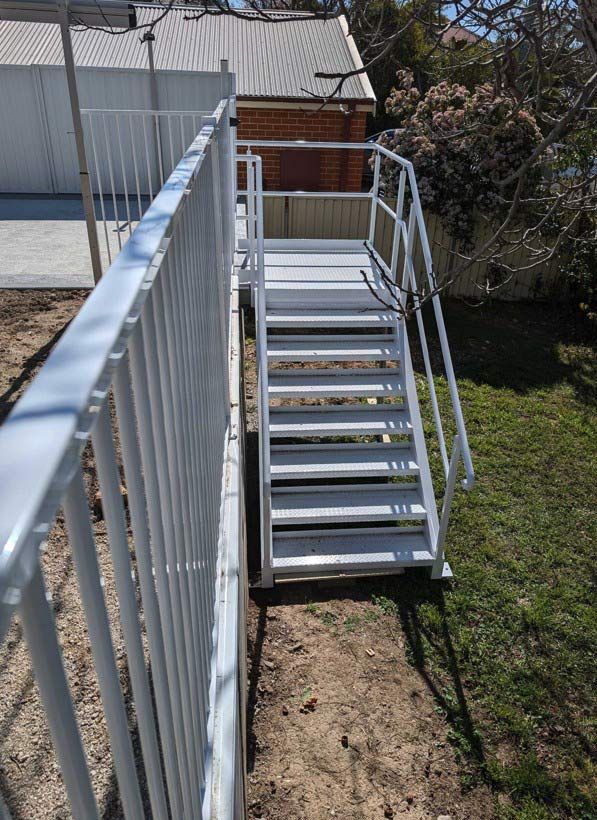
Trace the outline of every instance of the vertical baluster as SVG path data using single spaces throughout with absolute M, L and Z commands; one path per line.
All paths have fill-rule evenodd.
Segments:
M 176 165 L 174 157 L 174 151 L 172 129 L 172 114 L 166 114 L 167 123 L 168 127 L 169 145 L 170 161 L 170 167 L 169 172 L 167 176 L 170 176 Z
M 155 355 L 155 348 L 146 348 L 142 325 L 150 305 L 146 302 L 142 317 L 129 345 L 132 378 L 139 426 L 141 455 L 148 499 L 148 513 L 161 619 L 165 637 L 166 666 L 175 723 L 174 727 L 185 817 L 191 819 L 194 815 L 193 791 L 196 785 L 192 775 L 189 742 L 187 727 L 190 723 L 190 704 L 187 680 L 187 656 L 184 630 L 182 624 L 176 560 L 169 511 L 168 499 L 163 499 L 160 474 L 164 472 L 165 446 L 158 432 L 160 426 L 156 408 L 153 404 L 153 390 L 150 386 L 148 357 Z
M 108 164 L 110 182 L 112 193 L 112 198 L 118 245 L 120 251 L 122 248 L 122 242 L 120 232 L 120 222 L 118 212 L 113 167 L 111 153 L 111 149 L 107 130 L 105 114 L 102 113 L 103 130 L 104 134 L 104 139 Z
M 130 112 L 127 116 L 129 129 L 129 136 L 131 144 L 131 150 L 133 161 L 134 172 L 136 189 L 138 210 L 138 221 L 141 220 L 143 211 L 142 208 L 140 183 L 137 160 L 137 151 L 136 147 L 137 141 L 133 133 L 132 122 L 133 116 Z
M 112 261 L 111 247 L 109 239 L 105 208 L 103 192 L 103 186 L 101 177 L 95 138 L 94 127 L 93 123 L 94 119 L 93 114 L 89 111 L 88 117 L 94 163 L 97 181 L 97 191 L 100 201 L 100 208 L 105 238 L 109 265 Z
M 188 599 L 188 589 L 182 574 L 185 570 L 184 561 L 180 547 L 181 532 L 180 527 L 181 516 L 177 490 L 177 480 L 173 459 L 172 426 L 168 406 L 167 393 L 162 383 L 162 370 L 166 365 L 163 347 L 166 341 L 157 331 L 154 305 L 155 286 L 144 310 L 142 326 L 154 437 L 154 446 L 159 454 L 157 461 L 161 503 L 165 526 L 165 541 L 168 557 L 170 588 L 175 630 L 182 652 L 179 656 L 179 673 L 181 680 L 190 788 L 193 802 L 193 816 L 199 816 L 198 790 L 199 782 L 198 754 L 195 741 L 195 719 L 191 694 L 193 690 L 193 643 L 190 619 L 190 603 Z M 159 275 L 164 275 L 164 261 Z
M 218 144 L 213 131 L 209 147 L 205 150 L 211 154 L 212 181 L 215 227 L 215 250 L 216 268 L 218 273 L 217 282 L 217 291 L 219 299 L 219 311 L 221 330 L 223 359 L 222 364 L 223 372 L 227 374 L 229 358 L 228 354 L 227 331 L 228 323 L 226 313 L 226 307 L 227 303 L 226 292 L 228 285 L 228 276 L 224 269 L 222 235 L 221 231 L 222 217 L 221 192 L 220 183 L 218 149 Z M 228 379 L 224 378 L 222 386 L 224 393 L 224 403 L 229 416 L 229 407 L 230 401 Z
M 143 135 L 144 139 L 145 154 L 147 173 L 148 185 L 148 189 L 150 200 L 150 202 L 153 201 L 153 187 L 152 176 L 153 176 L 150 159 L 150 153 L 147 135 L 147 121 L 145 115 L 142 114 Z
M 127 177 L 127 170 L 125 166 L 120 123 L 120 114 L 116 112 L 115 116 L 121 168 L 125 201 L 125 209 L 127 217 L 127 223 L 129 235 L 130 236 L 132 232 L 132 225 L 129 200 Z
M 156 150 L 158 159 L 160 187 L 164 186 L 164 174 L 163 159 L 162 155 L 163 149 L 161 137 L 161 131 L 158 112 L 154 112 L 154 122 L 156 142 Z
M 29 648 L 33 668 L 69 799 L 75 820 L 98 820 L 99 814 L 92 788 L 91 780 L 59 647 L 53 615 L 47 597 L 41 569 L 37 563 L 32 579 L 22 593 L 20 612 L 24 634 Z
M 163 296 L 163 280 L 171 275 L 170 266 L 176 265 L 171 243 L 153 292 L 154 320 L 159 341 L 158 350 L 161 391 L 166 400 L 163 404 L 168 456 L 168 471 L 174 505 L 174 519 L 177 523 L 175 537 L 179 566 L 182 602 L 187 615 L 189 684 L 192 697 L 192 724 L 187 728 L 193 735 L 198 781 L 203 775 L 203 759 L 200 750 L 204 747 L 200 729 L 199 704 L 200 676 L 197 610 L 190 579 L 192 568 L 192 554 L 190 550 L 190 541 L 193 537 L 190 519 L 185 497 L 186 489 L 186 478 L 183 474 L 184 459 L 183 450 L 185 446 L 180 421 L 180 406 L 174 378 L 176 374 L 175 352 L 167 329 L 165 315 L 167 308 Z
M 65 496 L 64 509 L 67 529 L 73 553 L 81 595 L 89 631 L 90 641 L 99 683 L 125 816 L 129 820 L 143 820 L 144 814 L 131 741 L 111 636 L 108 615 L 102 589 L 94 539 L 89 516 L 89 510 L 81 468 L 78 467 Z
M 371 210 L 369 224 L 369 233 L 368 240 L 371 246 L 374 246 L 375 242 L 375 238 L 377 214 L 378 207 L 377 202 L 379 195 L 380 167 L 381 160 L 379 151 L 375 150 L 374 171 L 374 175 L 371 198 Z
M 146 668 L 137 608 L 137 600 L 133 581 L 123 502 L 120 490 L 120 478 L 114 449 L 108 402 L 105 401 L 100 411 L 98 420 L 92 432 L 92 440 L 97 466 L 103 507 L 112 559 L 122 627 L 125 640 L 133 694 L 138 720 L 139 732 L 147 776 L 151 805 L 155 818 L 167 818 L 167 812 L 151 696 Z
M 177 692 L 169 690 L 162 620 L 166 616 L 160 613 L 160 607 L 154 583 L 149 530 L 146 515 L 148 500 L 146 492 L 146 481 L 143 476 L 135 423 L 137 416 L 132 394 L 128 366 L 128 355 L 116 370 L 114 381 L 114 396 L 119 425 L 122 454 L 127 486 L 129 506 L 149 648 L 152 662 L 152 674 L 156 696 L 158 719 L 163 749 L 169 795 L 174 817 L 182 817 L 182 799 L 176 743 L 174 717 L 175 709 L 172 702 Z M 169 601 L 165 600 L 162 608 L 167 609 Z

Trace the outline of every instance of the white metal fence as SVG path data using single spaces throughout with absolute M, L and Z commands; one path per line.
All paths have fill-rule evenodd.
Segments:
M 82 109 L 82 118 L 85 134 L 92 191 L 96 200 L 97 217 L 101 224 L 109 262 L 123 246 L 139 221 L 178 163 L 211 111 L 186 112 L 142 110 Z
M 76 194 L 81 190 L 68 91 L 64 67 L 57 65 L 13 65 L 0 63 L 0 137 L 0 191 L 17 193 Z M 77 65 L 77 80 L 81 106 L 87 109 L 130 109 L 151 109 L 155 104 L 152 92 L 152 75 L 147 69 L 92 67 Z M 206 109 L 211 113 L 222 95 L 220 77 L 217 72 L 157 71 L 155 75 L 158 109 L 166 111 L 194 111 Z M 23 27 L 22 38 L 27 39 L 26 24 L 8 24 Z M 126 37 L 137 38 L 137 32 Z M 140 51 L 146 48 L 138 44 Z
M 109 737 L 120 800 L 126 820 L 146 817 L 138 769 L 144 769 L 151 812 L 154 818 L 239 818 L 244 812 L 242 712 L 244 689 L 239 679 L 243 614 L 241 494 L 242 452 L 239 448 L 238 351 L 236 303 L 231 305 L 236 153 L 229 118 L 234 99 L 225 98 L 203 126 L 110 269 L 104 276 L 0 430 L 0 638 L 4 637 L 17 609 L 72 811 L 79 820 L 98 818 L 98 807 L 43 575 L 40 551 L 61 508 L 77 575 Z M 99 482 L 143 762 L 135 759 L 114 650 L 81 459 L 89 438 Z M 132 534 L 129 539 L 118 464 L 123 461 Z M 135 555 L 136 575 L 132 574 L 131 547 Z M 151 662 L 152 686 L 146 669 Z

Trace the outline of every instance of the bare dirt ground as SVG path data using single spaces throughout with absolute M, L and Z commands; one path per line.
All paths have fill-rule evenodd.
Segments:
M 407 816 L 416 819 L 484 820 L 494 816 L 492 794 L 483 784 L 462 790 L 462 764 L 448 738 L 448 729 L 426 680 L 409 660 L 416 651 L 416 626 L 410 625 L 407 607 L 398 619 L 392 603 L 377 592 L 375 582 L 344 585 L 284 585 L 271 594 L 253 593 L 249 613 L 249 817 L 276 820 L 321 820 L 334 817 L 355 820 Z M 16 621 L 0 654 L 0 787 L 14 818 L 69 818 L 70 810 L 19 625 Z M 102 818 L 122 817 L 111 755 L 72 559 L 67 548 L 63 522 L 59 516 L 42 560 L 83 736 L 89 754 L 93 779 Z M 84 300 L 85 292 L 0 291 L 0 420 L 6 416 Z M 255 501 L 257 452 L 255 400 L 254 344 L 248 323 L 246 375 L 248 430 L 250 559 L 255 570 L 259 520 Z M 117 606 L 102 517 L 94 522 L 99 558 L 106 583 L 107 603 L 112 624 L 118 624 Z M 118 627 L 113 635 L 124 692 L 130 697 L 123 641 Z M 86 479 L 92 498 L 96 481 L 87 461 Z
M 448 738 L 449 727 L 439 712 L 430 684 L 411 661 L 417 650 L 417 626 L 408 607 L 407 577 L 395 582 L 405 590 L 403 611 L 382 594 L 385 582 L 357 581 L 346 584 L 284 584 L 272 592 L 253 591 L 249 609 L 249 817 L 276 820 L 326 820 L 335 817 L 345 820 L 371 820 L 404 816 L 417 820 L 488 820 L 495 816 L 493 796 L 489 788 L 476 782 L 463 789 L 463 765 Z M 254 336 L 251 318 L 246 316 L 246 372 L 248 464 L 249 566 L 255 571 L 258 566 L 258 481 L 254 466 L 257 454 L 255 360 Z
M 0 652 L 0 789 L 14 820 L 27 818 L 65 820 L 71 813 L 19 622 L 16 618 Z M 51 596 L 66 669 L 89 762 L 101 816 L 106 819 L 122 817 L 110 748 L 74 566 L 64 531 L 64 521 L 59 515 L 48 542 L 42 561 L 47 588 Z M 0 295 L 0 423 L 44 362 L 59 337 L 85 300 L 85 291 L 23 291 L 1 290 Z M 106 600 L 123 690 L 130 706 L 130 690 L 123 638 L 120 630 L 112 567 L 100 508 L 96 509 L 94 526 L 99 564 L 105 581 Z M 93 499 L 97 486 L 90 459 L 84 457 L 84 469 L 89 495 Z M 139 744 L 135 726 L 131 725 L 134 744 Z
M 435 701 L 421 676 L 406 659 L 410 644 L 392 613 L 384 613 L 384 601 L 376 605 L 356 580 L 352 586 L 325 587 L 312 585 L 287 587 L 270 596 L 254 595 L 250 610 L 251 679 L 249 706 L 250 770 L 249 774 L 250 816 L 279 820 L 321 820 L 332 817 L 360 820 L 405 816 L 419 820 L 449 816 L 454 820 L 482 820 L 494 816 L 490 791 L 481 785 L 463 793 L 455 753 L 446 736 L 446 725 L 435 710 Z

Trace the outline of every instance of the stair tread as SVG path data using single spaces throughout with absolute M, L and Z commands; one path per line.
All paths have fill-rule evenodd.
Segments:
M 394 435 L 411 434 L 412 430 L 409 413 L 405 408 L 389 407 L 378 405 L 365 408 L 348 409 L 344 406 L 329 406 L 325 408 L 312 408 L 306 406 L 298 409 L 292 408 L 270 408 L 270 436 L 277 437 L 310 436 L 381 435 L 385 434 Z
M 379 361 L 390 361 L 399 359 L 398 345 L 390 339 L 386 341 L 360 341 L 357 336 L 350 340 L 337 341 L 333 339 L 329 340 L 315 337 L 311 340 L 299 341 L 269 341 L 267 353 L 269 361 L 325 360 L 352 361 L 366 360 Z
M 327 446 L 311 445 L 273 445 L 271 449 L 271 474 L 273 479 L 349 477 L 353 476 L 414 475 L 419 473 L 412 446 L 405 447 L 398 444 L 356 444 L 354 445 L 331 445 Z
M 306 524 L 342 522 L 359 522 L 392 520 L 417 520 L 426 517 L 426 510 L 422 503 L 420 488 L 416 485 L 410 485 L 410 489 L 397 485 L 382 484 L 370 485 L 340 485 L 273 489 L 271 498 L 272 510 L 272 521 L 273 525 L 300 523 Z
M 267 265 L 265 271 L 265 277 L 266 285 L 293 282 L 309 283 L 320 282 L 350 284 L 357 284 L 362 287 L 365 281 L 363 275 L 364 266 L 330 265 L 325 266 L 317 265 L 298 266 L 286 265 Z M 366 276 L 370 283 L 377 282 L 381 284 L 382 280 L 378 272 L 374 271 L 367 264 Z
M 276 310 L 270 309 L 267 313 L 266 321 L 268 326 L 275 327 L 319 327 L 327 328 L 331 326 L 343 327 L 392 326 L 396 318 L 392 311 L 386 310 L 322 309 L 307 309 L 294 308 L 285 310 L 281 309 Z
M 315 569 L 320 571 L 355 568 L 372 565 L 383 567 L 397 565 L 431 564 L 433 560 L 425 534 L 395 527 L 391 528 L 345 530 L 332 530 L 314 533 L 295 532 L 273 533 L 273 565 L 276 570 L 290 572 L 297 569 Z
M 375 397 L 399 396 L 404 394 L 403 382 L 398 372 L 387 369 L 382 371 L 354 370 L 335 371 L 325 370 L 309 370 L 299 368 L 293 371 L 278 371 L 270 372 L 268 389 L 270 398 L 280 397 L 287 398 L 352 397 L 366 396 Z
M 296 291 L 307 292 L 314 290 L 318 290 L 335 291 L 338 295 L 342 295 L 346 291 L 354 292 L 356 294 L 366 294 L 370 291 L 361 276 L 360 280 L 346 281 L 341 282 L 341 288 L 337 287 L 340 283 L 336 280 L 323 278 L 314 279 L 275 280 L 265 281 L 265 287 L 266 293 L 270 291 L 289 290 Z M 369 287 L 376 291 L 389 292 L 381 280 L 369 277 L 368 281 Z

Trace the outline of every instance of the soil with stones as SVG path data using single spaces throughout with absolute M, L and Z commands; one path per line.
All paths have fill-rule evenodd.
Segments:
M 483 784 L 463 788 L 463 772 L 428 682 L 409 660 L 416 651 L 416 630 L 410 631 L 397 611 L 387 611 L 387 600 L 378 595 L 385 582 L 355 581 L 341 584 L 283 584 L 271 592 L 253 590 L 249 606 L 249 693 L 248 697 L 249 817 L 271 820 L 372 820 L 405 816 L 417 820 L 490 820 L 495 814 L 491 791 Z M 252 316 L 246 315 L 245 386 L 247 401 L 249 564 L 255 578 L 259 566 L 256 407 L 255 348 Z M 400 587 L 409 583 L 407 574 L 395 582 Z
M 0 651 L 0 789 L 14 820 L 71 818 L 71 812 L 18 617 L 14 621 Z M 101 816 L 109 819 L 122 817 L 112 758 L 73 561 L 65 534 L 63 517 L 59 514 L 42 558 L 44 577 L 52 603 L 60 643 Z M 87 297 L 85 291 L 19 291 L 5 290 L 0 292 L 0 421 L 4 419 L 45 360 L 56 342 Z M 98 559 L 105 584 L 106 601 L 125 700 L 131 715 L 131 694 L 123 640 L 120 627 L 113 575 L 100 503 L 96 498 L 97 484 L 88 450 L 82 460 L 89 497 L 95 501 L 93 515 Z M 134 745 L 138 747 L 137 726 L 131 725 Z M 139 775 L 144 788 L 143 772 Z

